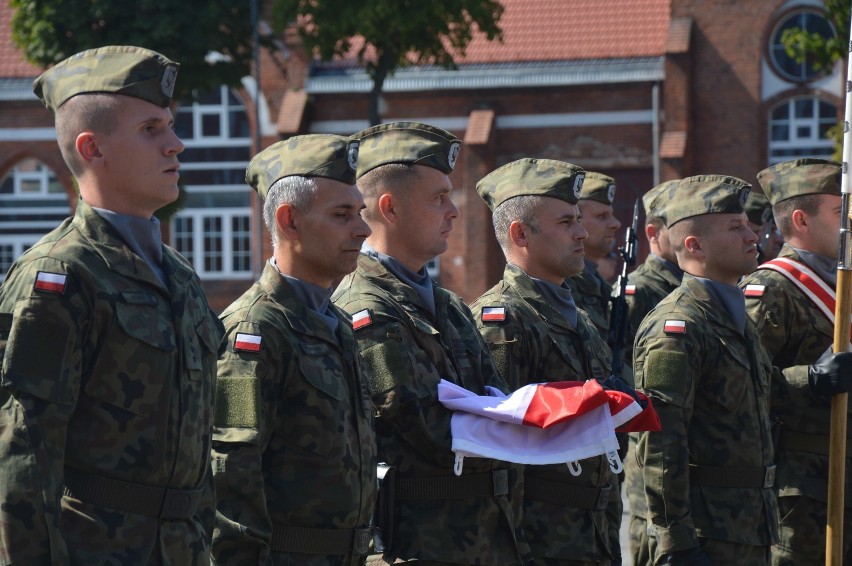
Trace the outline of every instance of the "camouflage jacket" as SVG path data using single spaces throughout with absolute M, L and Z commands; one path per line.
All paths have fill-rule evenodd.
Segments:
M 770 427 L 769 404 L 773 380 L 771 363 L 751 322 L 746 318 L 745 335 L 741 334 L 728 313 L 713 301 L 701 282 L 687 274 L 681 285 L 645 317 L 636 337 L 634 365 L 637 384 L 652 400 L 662 423 L 662 432 L 641 432 L 638 447 L 648 508 L 649 534 L 657 538 L 657 551 L 662 554 L 697 546 L 700 537 L 754 545 L 770 545 L 777 539 L 775 494 L 771 488 L 751 487 L 730 487 L 730 477 L 722 481 L 725 486 L 711 486 L 698 481 L 698 471 L 691 466 L 722 468 L 714 473 L 717 479 L 733 475 L 731 468 L 751 468 L 759 471 L 773 463 L 773 448 Z M 683 322 L 683 332 L 678 332 L 675 321 Z
M 633 353 L 633 338 L 645 316 L 670 293 L 680 285 L 680 279 L 667 267 L 662 259 L 655 255 L 649 255 L 646 260 L 628 276 L 628 284 L 635 286 L 633 292 L 626 295 L 631 325 L 631 337 L 626 348 L 625 359 L 628 363 L 632 363 Z M 632 462 L 625 462 L 625 491 L 627 495 L 631 515 L 645 517 L 647 511 L 640 469 Z M 635 447 L 638 433 L 630 433 L 630 444 Z M 634 450 L 632 457 L 637 456 Z
M 487 342 L 499 371 L 512 390 L 533 383 L 570 380 L 584 381 L 595 377 L 603 379 L 609 375 L 610 350 L 583 311 L 579 309 L 576 330 L 542 295 L 528 275 L 516 266 L 509 264 L 505 268 L 503 280 L 480 297 L 471 307 L 481 333 Z M 526 497 L 524 504 L 524 533 L 534 555 L 540 557 L 599 562 L 608 556 L 607 527 L 604 509 L 582 509 L 544 502 L 539 498 Z M 554 491 L 570 492 L 573 486 L 587 492 L 609 485 L 612 478 L 606 458 L 601 456 L 580 461 L 582 472 L 577 478 L 570 474 L 565 465 L 525 466 L 525 492 L 534 481 L 547 488 L 552 495 Z M 505 320 L 482 322 L 482 309 L 492 307 L 505 307 Z
M 372 406 L 348 316 L 332 305 L 341 320 L 336 337 L 319 315 L 296 298 L 289 283 L 268 263 L 259 281 L 222 313 L 226 331 L 219 361 L 213 449 L 213 466 L 217 496 L 217 522 L 213 540 L 213 557 L 216 564 L 269 564 L 344 565 L 361 563 L 358 556 L 313 555 L 271 551 L 272 525 L 326 529 L 368 528 L 375 500 L 376 469 Z M 248 337 L 260 337 L 258 345 L 242 343 Z
M 769 270 L 756 270 L 741 282 L 743 288 L 748 284 L 764 286 L 763 295 L 746 298 L 746 311 L 758 329 L 762 342 L 776 366 L 782 369 L 787 386 L 772 402 L 773 415 L 781 419 L 780 444 L 777 458 L 778 474 L 776 485 L 780 495 L 805 495 L 818 501 L 826 501 L 827 493 L 828 463 L 827 452 L 818 453 L 827 446 L 830 423 L 830 401 L 813 396 L 808 385 L 808 365 L 818 359 L 833 343 L 833 325 L 796 286 L 780 274 Z M 786 243 L 778 256 L 801 262 L 802 258 Z M 852 505 L 852 485 L 847 473 L 845 494 L 847 506 Z M 847 468 L 852 467 L 852 453 L 847 451 Z M 793 436 L 799 437 L 798 446 L 792 446 Z M 847 438 L 852 438 L 852 428 L 847 428 Z
M 610 322 L 610 299 L 612 292 L 612 286 L 598 275 L 596 270 L 589 261 L 586 261 L 584 270 L 579 274 L 567 279 L 572 291 L 577 307 L 585 311 L 597 329 L 604 341 L 608 341 Z
M 436 315 L 432 315 L 412 288 L 403 283 L 376 260 L 362 254 L 355 272 L 345 277 L 334 294 L 335 303 L 351 314 L 368 313 L 367 323 L 354 332 L 367 367 L 376 412 L 376 432 L 379 460 L 395 467 L 400 478 L 416 478 L 434 483 L 451 483 L 457 479 L 453 474 L 454 456 L 451 450 L 451 413 L 438 400 L 437 385 L 443 378 L 482 395 L 485 385 L 508 391 L 494 365 L 486 345 L 477 331 L 469 310 L 457 296 L 439 286 L 434 287 Z M 471 564 L 505 565 L 518 563 L 522 542 L 516 542 L 522 504 L 522 467 L 484 458 L 467 458 L 464 462 L 462 479 L 477 474 L 489 481 L 493 470 L 510 469 L 509 495 L 396 501 L 394 547 L 385 552 L 385 559 L 391 562 L 396 558 Z
M 214 509 L 210 456 L 216 354 L 222 327 L 210 310 L 199 281 L 189 264 L 173 250 L 164 246 L 162 269 L 170 284 L 167 290 L 144 261 L 129 249 L 106 221 L 80 200 L 75 216 L 41 239 L 14 264 L 0 290 L 0 316 L 11 314 L 11 330 L 3 358 L 0 421 L 3 480 L 0 484 L 0 562 L 22 564 L 61 563 L 97 564 L 208 564 Z M 62 496 L 68 474 L 103 477 L 158 488 L 203 489 L 202 503 L 192 519 L 168 519 L 116 510 L 115 506 Z M 146 502 L 139 485 L 121 494 L 136 508 Z M 53 274 L 53 285 L 46 284 L 45 274 Z M 103 489 L 96 496 L 109 498 Z

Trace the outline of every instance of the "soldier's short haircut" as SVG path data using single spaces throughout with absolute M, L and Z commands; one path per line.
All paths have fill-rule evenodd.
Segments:
M 668 228 L 669 232 L 671 245 L 674 252 L 678 259 L 681 259 L 682 255 L 687 252 L 683 241 L 689 236 L 696 236 L 700 237 L 706 234 L 708 230 L 711 230 L 714 222 L 714 214 L 705 214 L 684 219 L 677 222 Z
M 414 164 L 404 163 L 392 163 L 377 167 L 369 171 L 357 179 L 357 186 L 365 201 L 366 207 L 361 214 L 367 222 L 377 220 L 377 208 L 375 202 L 382 194 L 389 193 L 399 198 L 404 199 L 412 181 L 420 175 Z
M 807 194 L 794 197 L 777 202 L 772 208 L 776 224 L 785 240 L 794 234 L 792 219 L 792 215 L 795 210 L 801 210 L 807 214 L 812 216 L 818 214 L 821 199 L 819 194 Z
M 277 180 L 269 189 L 264 203 L 263 214 L 264 222 L 272 238 L 273 244 L 279 244 L 279 239 L 276 221 L 276 211 L 283 204 L 289 204 L 297 210 L 303 213 L 307 213 L 316 199 L 318 189 L 314 179 L 300 176 L 288 176 Z
M 74 176 L 79 178 L 85 171 L 83 162 L 76 149 L 76 140 L 78 135 L 85 131 L 91 131 L 96 133 L 109 134 L 114 131 L 117 125 L 122 96 L 117 95 L 96 93 L 98 94 L 82 94 L 71 98 L 58 108 L 55 115 L 56 135 L 62 156 Z
M 519 221 L 528 226 L 533 234 L 537 234 L 540 229 L 537 213 L 547 197 L 531 195 L 523 195 L 506 200 L 495 208 L 492 215 L 492 221 L 497 240 L 505 256 L 509 253 L 511 241 L 509 234 L 509 228 L 513 221 Z

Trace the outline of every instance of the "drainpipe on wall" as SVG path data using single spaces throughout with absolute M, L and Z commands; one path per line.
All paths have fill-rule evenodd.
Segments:
M 255 97 L 254 112 L 255 126 L 253 150 L 255 156 L 261 149 L 260 107 L 261 87 L 261 81 L 259 31 L 258 0 L 251 0 L 251 16 L 253 35 L 253 39 L 255 87 Z M 257 228 L 257 255 L 255 269 L 256 278 L 260 278 L 264 265 L 263 245 L 264 241 L 263 212 L 263 200 L 258 192 L 255 196 L 259 214 L 254 214 Z
M 652 85 L 651 98 L 652 96 L 652 144 L 653 186 L 660 184 L 660 128 L 661 116 L 659 100 L 659 82 L 654 82 Z

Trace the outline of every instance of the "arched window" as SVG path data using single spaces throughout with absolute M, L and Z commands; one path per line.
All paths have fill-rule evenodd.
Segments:
M 783 161 L 800 157 L 830 157 L 834 151 L 834 140 L 828 136 L 828 129 L 837 124 L 837 108 L 832 104 L 814 97 L 796 97 L 780 103 L 770 111 L 769 122 L 769 165 Z
M 251 146 L 249 125 L 244 105 L 228 87 L 222 86 L 212 91 L 196 95 L 196 101 L 180 105 L 175 113 L 175 130 L 187 148 L 179 157 L 181 164 L 181 179 L 186 196 L 184 207 L 172 219 L 171 244 L 190 261 L 202 279 L 225 279 L 251 276 L 251 191 L 245 183 L 245 170 L 248 164 Z
M 17 163 L 0 182 L 0 282 L 4 279 L 9 268 L 18 257 L 44 235 L 59 225 L 71 213 L 66 192 L 55 175 L 46 165 L 33 158 L 27 158 Z
M 810 34 L 816 34 L 828 39 L 836 35 L 833 27 L 820 11 L 810 8 L 806 8 L 787 14 L 778 21 L 770 36 L 769 53 L 770 66 L 777 75 L 786 81 L 799 82 L 806 82 L 820 77 L 826 69 L 815 69 L 812 59 L 806 57 L 801 63 L 788 55 L 781 40 L 783 34 L 787 29 L 798 28 Z

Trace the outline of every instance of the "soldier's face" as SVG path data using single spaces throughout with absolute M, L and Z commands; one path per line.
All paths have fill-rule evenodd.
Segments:
M 317 191 L 316 199 L 306 213 L 294 211 L 293 223 L 300 234 L 293 247 L 293 261 L 298 271 L 292 274 L 301 279 L 327 288 L 355 269 L 361 246 L 372 231 L 360 215 L 364 205 L 363 198 L 355 186 L 326 178 L 316 177 Z
M 587 255 L 591 260 L 596 261 L 605 256 L 615 248 L 616 238 L 616 232 L 621 226 L 621 222 L 613 215 L 613 207 L 594 200 L 584 199 L 578 204 L 582 215 L 582 223 L 588 233 L 585 245 Z
M 589 235 L 579 218 L 579 210 L 577 206 L 557 198 L 545 198 L 546 203 L 539 206 L 536 212 L 538 232 L 534 234 L 529 227 L 524 228 L 527 239 L 527 258 L 528 264 L 524 269 L 531 275 L 558 285 L 566 278 L 580 273 L 584 267 L 585 249 L 584 242 Z
M 733 285 L 735 285 L 741 276 L 752 272 L 757 266 L 757 236 L 749 227 L 745 213 L 737 214 L 719 214 L 705 215 L 704 219 L 707 223 L 699 240 L 705 260 L 705 277 Z
M 101 133 L 94 134 L 102 157 L 100 174 L 108 191 L 103 196 L 103 207 L 118 212 L 148 218 L 159 208 L 176 200 L 178 196 L 179 164 L 177 155 L 185 149 L 183 144 L 172 129 L 173 118 L 170 110 L 133 97 L 119 96 L 120 100 L 115 130 L 107 134 Z
M 817 196 L 819 203 L 816 214 L 808 217 L 807 250 L 832 258 L 837 258 L 839 237 L 841 207 L 842 197 L 838 195 L 821 194 Z
M 458 217 L 459 212 L 452 200 L 451 195 L 454 188 L 448 176 L 440 171 L 428 166 L 414 165 L 418 175 L 411 177 L 411 181 L 403 193 L 396 199 L 395 210 L 396 218 L 395 237 L 399 239 L 398 243 L 404 250 L 405 258 L 399 258 L 409 267 L 417 270 L 432 258 L 447 250 L 449 234 L 452 230 L 454 219 Z

